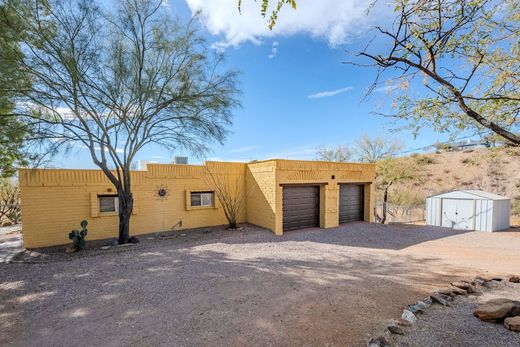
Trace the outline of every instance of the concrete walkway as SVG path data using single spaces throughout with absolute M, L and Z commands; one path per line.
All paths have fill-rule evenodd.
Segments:
M 4 227 L 0 227 L 0 263 L 9 263 L 18 253 L 22 251 L 22 242 L 20 230 L 21 230 L 21 225 L 16 225 L 14 226 Z

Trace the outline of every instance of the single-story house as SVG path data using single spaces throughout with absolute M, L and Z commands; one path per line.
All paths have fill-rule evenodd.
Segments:
M 130 225 L 130 235 L 136 235 L 170 230 L 222 225 L 227 223 L 223 210 L 214 190 L 215 177 L 222 181 L 232 194 L 241 190 L 243 202 L 238 220 L 267 228 L 279 236 L 285 231 L 310 227 L 331 228 L 350 221 L 373 221 L 375 165 L 365 163 L 341 163 L 310 161 L 298 161 L 274 159 L 247 163 L 207 162 L 203 165 L 148 164 L 145 171 L 132 171 L 132 187 L 134 199 L 134 207 Z M 87 219 L 89 232 L 87 240 L 118 237 L 118 203 L 116 191 L 101 170 L 39 169 L 21 169 L 19 173 L 23 219 L 23 239 L 25 248 L 35 248 L 69 243 L 68 232 L 78 227 L 81 220 Z
M 426 199 L 426 224 L 430 225 L 448 227 L 461 230 L 494 231 L 504 230 L 510 228 L 510 216 L 511 202 L 510 198 L 496 194 L 479 190 L 457 190 L 449 192 L 443 193 L 431 196 Z

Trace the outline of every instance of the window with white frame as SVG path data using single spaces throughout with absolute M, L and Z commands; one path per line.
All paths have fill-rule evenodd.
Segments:
M 191 206 L 194 207 L 213 207 L 214 205 L 214 193 L 212 192 L 191 192 Z
M 101 213 L 117 213 L 119 209 L 119 205 L 118 196 L 116 195 L 98 195 L 99 207 L 100 214 Z

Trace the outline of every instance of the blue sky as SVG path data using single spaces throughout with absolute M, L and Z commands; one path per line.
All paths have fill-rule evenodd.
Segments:
M 345 8 L 338 8 L 339 15 L 334 13 L 334 1 L 324 0 L 311 5 L 309 1 L 300 0 L 298 9 L 294 11 L 287 9 L 281 13 L 278 24 L 271 33 L 260 16 L 258 5 L 253 0 L 245 1 L 247 13 L 237 14 L 235 0 L 176 0 L 165 3 L 165 10 L 186 19 L 195 10 L 202 10 L 201 27 L 213 47 L 224 51 L 226 58 L 226 67 L 241 70 L 240 82 L 242 90 L 242 108 L 235 110 L 231 132 L 224 146 L 215 144 L 205 159 L 237 161 L 261 160 L 274 157 L 292 159 L 314 159 L 316 146 L 331 146 L 351 143 L 363 134 L 400 138 L 408 148 L 417 148 L 447 139 L 447 135 L 424 129 L 416 139 L 407 131 L 389 133 L 393 127 L 389 120 L 370 113 L 384 109 L 391 103 L 391 95 L 382 90 L 374 93 L 368 100 L 362 101 L 363 95 L 374 79 L 376 70 L 341 64 L 350 58 L 344 50 L 354 52 L 362 50 L 370 36 L 365 33 L 370 26 L 387 22 L 384 9 L 377 9 L 370 15 L 366 17 L 362 1 L 345 1 Z M 93 168 L 87 150 L 79 149 L 71 155 L 57 159 L 53 165 L 68 168 Z M 188 155 L 191 163 L 199 163 L 205 158 L 195 158 L 189 153 L 170 153 L 154 146 L 145 149 L 138 155 L 138 159 L 169 162 L 174 155 Z M 306 3 L 316 8 L 305 8 Z M 341 18 L 358 18 L 349 21 Z

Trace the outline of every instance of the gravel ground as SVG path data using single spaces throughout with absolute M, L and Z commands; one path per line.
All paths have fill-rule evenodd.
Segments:
M 399 316 L 403 307 L 451 280 L 472 277 L 476 274 L 513 272 L 520 262 L 520 232 L 498 233 L 463 233 L 435 227 L 352 223 L 333 229 L 311 229 L 289 232 L 280 237 L 262 228 L 246 226 L 242 232 L 226 231 L 221 228 L 203 229 L 170 234 L 166 240 L 144 235 L 140 244 L 127 247 L 114 247 L 106 251 L 99 250 L 100 242 L 91 242 L 89 250 L 69 256 L 63 254 L 63 247 L 35 251 L 20 260 L 36 260 L 32 263 L 0 264 L 0 346 L 126 346 L 130 345 L 155 346 L 366 346 L 366 340 L 384 330 L 389 319 Z
M 21 233 L 21 225 L 19 224 L 17 225 L 0 227 L 0 263 L 6 263 L 11 261 L 15 257 L 22 251 Z
M 486 323 L 473 316 L 473 312 L 479 303 L 498 298 L 506 298 L 514 300 L 520 300 L 520 284 L 500 283 L 476 296 L 457 296 L 451 307 L 443 307 L 439 305 L 432 306 L 425 315 L 419 316 L 419 320 L 413 328 L 407 329 L 405 336 L 397 336 L 395 340 L 396 346 L 405 347 L 419 346 L 426 347 L 467 346 L 512 347 L 520 347 L 520 333 L 507 330 L 502 323 Z

